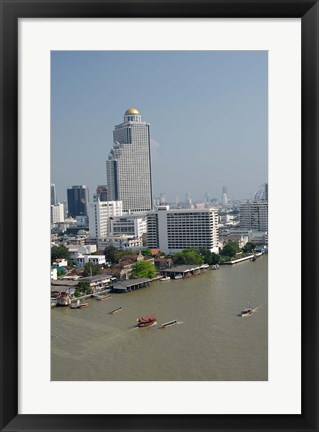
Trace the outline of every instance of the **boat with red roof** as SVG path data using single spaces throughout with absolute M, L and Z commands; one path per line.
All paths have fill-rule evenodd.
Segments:
M 150 326 L 156 324 L 156 318 L 155 314 L 151 314 L 146 316 L 145 316 L 137 319 L 138 323 L 137 326 L 140 327 L 145 327 Z

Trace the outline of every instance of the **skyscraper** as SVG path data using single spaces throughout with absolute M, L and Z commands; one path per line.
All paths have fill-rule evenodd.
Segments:
M 68 210 L 69 216 L 74 218 L 77 216 L 88 216 L 88 209 L 89 193 L 88 188 L 84 185 L 78 185 L 76 186 L 72 186 L 72 189 L 67 189 Z
M 123 201 L 123 212 L 145 212 L 151 210 L 153 206 L 151 174 L 150 135 L 150 126 L 147 122 L 142 122 L 140 112 L 135 108 L 130 108 L 125 112 L 123 123 L 116 125 L 113 134 L 113 146 L 106 162 L 108 197 L 109 201 Z
M 100 201 L 106 201 L 108 200 L 107 191 L 107 186 L 105 185 L 98 185 L 96 190 L 96 194 L 100 196 L 99 197 Z
M 55 184 L 51 184 L 51 205 L 53 205 L 57 204 L 56 191 Z

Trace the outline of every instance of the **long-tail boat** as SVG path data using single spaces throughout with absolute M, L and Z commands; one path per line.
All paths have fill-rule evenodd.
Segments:
M 155 314 L 152 314 L 145 316 L 137 319 L 138 323 L 138 327 L 145 327 L 150 326 L 156 323 L 156 318 Z

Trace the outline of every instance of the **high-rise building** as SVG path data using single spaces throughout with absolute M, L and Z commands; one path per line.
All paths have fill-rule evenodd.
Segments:
M 257 200 L 268 201 L 268 183 L 266 183 L 262 185 L 261 189 L 256 192 L 254 196 L 254 200 L 256 201 Z
M 110 232 L 110 218 L 113 217 L 122 215 L 122 201 L 101 201 L 98 195 L 94 195 L 93 202 L 90 206 L 89 225 L 90 238 L 97 240 L 104 240 L 109 236 Z
M 96 190 L 96 194 L 99 195 L 100 201 L 107 201 L 108 199 L 107 190 L 107 186 L 105 185 L 98 185 Z
M 147 122 L 142 122 L 140 112 L 135 108 L 130 108 L 125 112 L 123 123 L 116 125 L 113 134 L 113 146 L 106 162 L 108 199 L 112 201 L 123 201 L 123 210 L 125 213 L 144 212 L 151 210 L 153 206 L 151 174 L 150 133 L 150 126 Z
M 223 186 L 222 189 L 222 204 L 228 204 L 228 201 L 227 190 L 226 186 Z
M 72 189 L 67 189 L 68 213 L 70 217 L 76 218 L 76 216 L 88 216 L 88 212 L 89 192 L 88 188 L 84 185 L 78 185 L 76 186 L 72 186 Z
M 268 201 L 265 200 L 261 201 L 250 201 L 240 204 L 240 227 L 250 230 L 263 231 L 265 232 L 268 231 Z
M 51 222 L 52 224 L 64 222 L 65 218 L 64 217 L 64 205 L 61 203 L 57 203 L 59 204 L 51 205 Z
M 51 205 L 53 205 L 57 204 L 56 191 L 56 189 L 55 184 L 51 184 Z
M 208 249 L 213 252 L 218 253 L 218 214 L 217 210 L 212 208 L 196 209 L 169 209 L 169 206 L 160 206 L 157 211 L 147 213 L 147 244 L 149 248 L 154 248 L 159 249 L 165 253 L 174 253 L 189 248 L 203 248 Z

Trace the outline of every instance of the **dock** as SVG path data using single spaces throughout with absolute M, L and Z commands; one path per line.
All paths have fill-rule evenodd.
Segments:
M 262 256 L 262 252 L 260 252 L 258 253 L 249 255 L 249 256 L 244 257 L 233 260 L 228 261 L 220 262 L 221 265 L 231 265 L 239 263 L 244 261 L 251 260 L 256 257 L 257 258 L 261 256 Z

